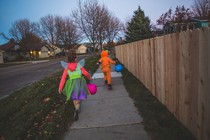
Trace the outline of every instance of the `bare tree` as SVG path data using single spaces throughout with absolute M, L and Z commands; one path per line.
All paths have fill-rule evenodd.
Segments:
M 58 39 L 58 43 L 61 45 L 62 45 L 66 46 L 64 47 L 70 49 L 82 39 L 82 35 L 81 37 L 80 33 L 77 28 L 73 21 L 68 17 L 67 18 L 63 18 L 57 17 L 56 20 L 56 26 Z
M 97 36 L 97 43 L 98 41 L 101 47 L 99 48 L 102 49 L 103 43 L 115 44 L 113 42 L 115 38 L 116 38 L 120 31 L 122 31 L 123 27 L 123 25 L 117 17 L 115 17 L 104 5 L 99 8 L 102 8 L 98 11 L 100 11 L 99 16 L 100 17 L 99 24 L 97 31 L 98 31 Z
M 83 33 L 88 40 L 93 44 L 94 50 L 95 52 L 96 44 L 99 44 L 101 48 L 102 46 L 102 45 L 107 39 L 107 37 L 110 37 L 111 33 L 110 31 L 115 27 L 116 28 L 113 23 L 114 22 L 116 22 L 115 26 L 116 25 L 121 25 L 118 23 L 120 22 L 115 19 L 109 11 L 104 5 L 100 5 L 97 1 L 98 0 L 87 1 L 83 3 L 79 0 L 77 9 L 72 12 L 72 15 L 77 25 Z M 116 33 L 116 32 L 119 27 L 117 27 L 118 28 L 112 31 Z
M 57 46 L 64 47 L 66 50 L 67 48 L 69 49 L 73 47 L 74 45 L 80 41 L 82 37 L 81 37 L 79 32 L 78 29 L 73 21 L 68 17 L 64 18 L 60 16 L 47 15 L 47 16 L 41 18 L 40 21 L 40 34 L 44 40 L 46 40 L 52 47 Z
M 19 43 L 26 38 L 29 38 L 27 37 L 33 34 L 36 35 L 38 30 L 38 25 L 36 23 L 32 22 L 31 22 L 27 19 L 20 19 L 22 20 L 17 20 L 16 22 L 12 24 L 12 26 L 9 31 L 9 32 L 11 36 L 15 41 L 15 42 Z
M 82 4 L 80 0 L 79 0 L 77 9 L 72 12 L 72 17 L 73 15 L 74 20 L 80 29 L 91 43 L 93 44 L 94 51 L 95 51 L 97 40 L 98 29 L 101 22 L 100 21 L 100 6 L 97 1 L 95 1 L 91 2 L 87 1 Z
M 58 41 L 57 30 L 56 31 L 55 17 L 52 15 L 48 15 L 46 16 L 41 18 L 40 21 L 40 34 L 43 39 L 44 40 L 48 42 L 51 46 L 51 47 L 55 47 L 53 46 L 56 45 Z
M 118 38 L 119 33 L 124 31 L 124 27 L 122 23 L 121 23 L 119 19 L 113 16 L 111 16 L 108 21 L 108 23 L 106 27 L 106 41 L 108 45 L 109 43 L 113 44 L 114 40 L 114 38 L 115 40 L 117 36 Z
M 202 18 L 207 17 L 208 17 L 210 13 L 210 0 L 194 0 L 194 2 L 192 6 L 193 11 L 194 15 L 194 16 L 199 17 L 204 17 Z
M 8 41 L 12 38 L 10 38 L 2 32 L 0 33 L 0 37 L 1 37 L 6 40 Z
M 174 16 L 173 20 L 174 18 L 174 22 L 178 23 L 181 24 L 179 23 L 184 23 L 188 22 L 188 21 L 192 16 L 193 13 L 192 12 L 189 8 L 185 8 L 184 6 L 177 6 L 175 10 Z
M 97 42 L 98 42 L 100 46 L 100 50 L 101 52 L 103 42 L 105 41 L 106 37 L 106 29 L 109 23 L 110 14 L 107 8 L 105 8 L 104 4 L 102 7 L 98 7 L 99 16 L 97 17 L 99 17 L 99 21 L 98 21 L 99 23 L 97 29 Z
M 192 16 L 193 15 L 191 10 L 188 8 L 183 7 L 185 6 L 177 6 L 174 13 L 173 13 L 172 9 L 169 9 L 168 12 L 165 13 L 161 15 L 161 16 L 157 21 L 157 25 L 159 25 L 163 26 L 164 31 L 167 27 L 167 29 L 170 28 L 170 30 L 174 30 L 178 31 L 182 30 L 183 26 L 182 27 L 183 23 L 187 23 L 188 21 Z
M 55 42 L 56 46 L 58 44 L 63 44 L 61 37 L 62 31 L 63 33 L 63 28 L 65 25 L 64 19 L 60 16 L 55 16 L 54 19 L 54 26 L 55 26 L 54 30 L 54 34 L 56 37 L 57 38 Z
M 167 22 L 174 21 L 173 12 L 171 8 L 165 13 L 163 13 L 157 21 L 157 25 L 165 25 Z

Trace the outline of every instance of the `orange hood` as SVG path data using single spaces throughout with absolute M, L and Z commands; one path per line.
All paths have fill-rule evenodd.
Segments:
M 104 50 L 101 52 L 101 57 L 108 57 L 108 52 Z

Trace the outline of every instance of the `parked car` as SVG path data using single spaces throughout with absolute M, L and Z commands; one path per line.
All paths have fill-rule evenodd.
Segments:
M 55 57 L 59 57 L 66 56 L 65 52 L 60 52 L 56 54 L 55 53 Z

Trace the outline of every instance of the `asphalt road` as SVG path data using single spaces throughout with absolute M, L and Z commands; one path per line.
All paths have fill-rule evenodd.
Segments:
M 23 87 L 33 83 L 42 79 L 45 77 L 55 73 L 63 69 L 60 63 L 61 60 L 65 60 L 67 58 L 61 58 L 59 59 L 58 59 L 47 61 L 36 62 L 19 65 L 12 66 L 3 68 L 0 68 L 0 99 L 1 99 L 8 96 L 8 95 L 12 93 L 16 90 L 23 88 Z M 78 60 L 89 57 L 90 56 L 80 56 L 79 55 Z
M 59 63 L 61 62 L 57 60 L 49 60 L 51 61 L 37 62 L 19 65 L 2 68 L 0 70 L 0 99 L 1 99 L 7 96 L 12 93 L 16 90 L 23 88 L 25 86 L 30 84 L 34 82 L 42 79 L 47 76 L 56 72 L 63 69 Z

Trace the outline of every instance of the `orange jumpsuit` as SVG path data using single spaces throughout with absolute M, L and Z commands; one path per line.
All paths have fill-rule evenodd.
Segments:
M 109 86 L 112 82 L 111 73 L 111 68 L 110 64 L 115 64 L 115 61 L 111 60 L 108 56 L 108 52 L 104 50 L 101 52 L 101 59 L 99 61 L 101 64 L 101 69 L 104 74 L 104 79 L 106 82 L 106 79 Z

